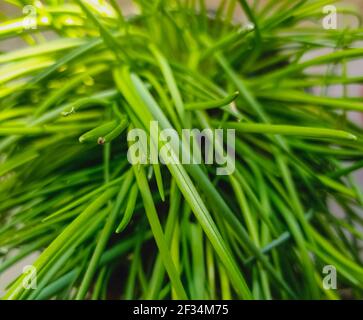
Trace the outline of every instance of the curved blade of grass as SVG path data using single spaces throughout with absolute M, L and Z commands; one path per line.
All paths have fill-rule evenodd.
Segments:
M 234 92 L 236 93 L 227 96 L 227 97 L 217 100 L 207 101 L 203 102 L 187 103 L 185 105 L 185 109 L 188 110 L 203 110 L 216 108 L 220 108 L 226 106 L 232 102 L 238 97 L 239 93 L 240 92 Z
M 277 125 L 265 124 L 253 123 L 231 122 L 226 122 L 221 125 L 226 128 L 235 129 L 239 132 L 248 133 L 276 134 L 283 135 L 293 135 L 305 137 L 324 138 L 336 139 L 357 140 L 357 137 L 350 133 L 341 130 L 337 130 L 321 128 L 307 127 L 303 127 L 288 125 Z
M 160 223 L 149 187 L 144 171 L 142 167 L 133 166 L 135 175 L 144 204 L 146 213 L 150 224 L 151 229 L 160 252 L 165 268 L 167 271 L 171 282 L 177 294 L 179 299 L 188 299 L 184 289 L 182 284 L 178 273 L 172 260 L 165 236 L 161 227 Z
M 126 227 L 130 221 L 134 212 L 135 208 L 135 206 L 138 194 L 138 188 L 136 184 L 131 187 L 131 190 L 127 200 L 126 209 L 121 221 L 116 230 L 116 233 L 121 233 Z

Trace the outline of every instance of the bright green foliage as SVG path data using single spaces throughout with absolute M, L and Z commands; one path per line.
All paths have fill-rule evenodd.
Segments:
M 39 252 L 36 262 L 38 290 L 25 290 L 23 274 L 9 284 L 3 299 L 339 299 L 348 294 L 350 298 L 363 299 L 363 273 L 361 247 L 363 237 L 362 194 L 354 173 L 363 167 L 363 128 L 350 120 L 350 111 L 363 111 L 363 101 L 348 95 L 348 85 L 362 83 L 363 76 L 350 77 L 346 69 L 350 61 L 363 58 L 363 49 L 356 45 L 363 36 L 358 13 L 338 5 L 340 13 L 357 21 L 357 25 L 333 30 L 324 30 L 322 8 L 335 0 L 221 0 L 217 9 L 208 11 L 208 0 L 134 0 L 137 14 L 132 15 L 115 1 L 45 0 L 37 8 L 37 28 L 25 30 L 21 8 L 33 1 L 7 0 L 20 10 L 16 18 L 0 18 L 0 46 L 8 49 L 0 55 L 0 274 L 32 253 Z M 160 143 L 148 130 L 151 121 L 158 121 L 159 129 L 220 128 L 236 130 L 236 170 L 229 176 L 215 176 L 216 165 L 153 164 L 132 166 L 127 160 L 127 132 L 133 128 L 145 129 L 154 146 Z M 335 265 L 338 278 L 338 290 L 324 290 L 325 265 Z M 328 97 L 331 85 L 341 85 L 342 97 Z M 11 48 L 14 39 L 21 44 L 19 49 Z

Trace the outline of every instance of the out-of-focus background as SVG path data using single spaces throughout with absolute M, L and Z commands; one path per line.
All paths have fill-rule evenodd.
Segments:
M 16 265 L 0 275 L 0 296 L 3 295 L 5 288 L 9 281 L 22 272 L 23 266 L 30 264 L 34 261 L 35 255 L 33 255 L 23 260 Z M 4 14 L 10 17 L 20 16 L 22 12 L 7 4 L 5 0 L 0 0 L 0 22 L 4 21 L 1 15 Z M 363 73 L 363 59 L 350 64 L 348 67 L 348 72 L 350 76 L 361 76 Z M 18 40 L 14 41 L 6 41 L 6 44 L 0 42 L 0 52 L 12 50 L 22 45 Z M 363 16 L 363 0 L 342 0 L 341 3 L 345 4 L 354 5 L 360 11 L 360 15 Z M 363 97 L 363 85 L 357 85 L 349 87 L 349 94 L 352 96 L 359 96 Z M 125 13 L 132 11 L 131 0 L 117 0 L 123 7 Z M 206 0 L 207 3 L 210 9 L 216 8 L 221 0 Z M 356 122 L 363 124 L 363 115 L 361 114 L 355 113 L 351 115 Z M 340 95 L 341 88 L 337 87 L 333 88 L 329 91 L 329 95 L 334 96 Z M 356 178 L 363 187 L 363 172 L 361 171 Z M 363 42 L 359 45 L 363 47 Z

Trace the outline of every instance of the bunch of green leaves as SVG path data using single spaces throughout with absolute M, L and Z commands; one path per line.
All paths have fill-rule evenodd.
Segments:
M 0 24 L 0 43 L 4 49 L 19 40 L 22 48 L 6 50 L 0 56 L 0 274 L 33 252 L 40 252 L 34 264 L 37 272 L 37 290 L 28 290 L 23 286 L 27 275 L 23 274 L 9 283 L 3 299 L 331 299 L 363 297 L 363 272 L 361 251 L 363 218 L 360 211 L 363 201 L 361 190 L 354 180 L 354 173 L 363 167 L 363 129 L 349 119 L 350 111 L 363 111 L 363 102 L 348 95 L 348 85 L 363 83 L 363 76 L 351 77 L 347 71 L 349 62 L 363 57 L 363 49 L 356 46 L 363 36 L 359 15 L 351 9 L 338 7 L 339 14 L 357 20 L 357 25 L 335 30 L 324 30 L 322 7 L 337 2 L 333 0 L 237 0 L 222 0 L 213 12 L 206 0 L 138 0 L 134 2 L 137 14 L 126 13 L 115 1 L 61 0 L 33 1 L 7 0 L 14 6 L 34 5 L 36 9 L 36 28 L 25 29 L 21 10 L 17 18 L 3 18 Z M 211 128 L 236 129 L 236 168 L 232 175 L 215 176 L 216 165 L 174 164 L 131 165 L 127 159 L 127 132 L 133 128 L 149 130 L 150 121 L 158 121 L 159 129 Z M 322 271 L 325 265 L 334 265 L 338 275 L 338 290 L 324 290 Z M 333 84 L 343 87 L 342 97 L 332 98 L 327 93 Z M 225 153 L 221 145 L 215 152 Z

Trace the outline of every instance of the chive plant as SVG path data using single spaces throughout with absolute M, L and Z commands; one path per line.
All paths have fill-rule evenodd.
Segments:
M 169 0 L 140 0 L 133 2 L 138 12 L 130 16 L 116 1 L 49 0 L 43 1 L 6 0 L 20 10 L 16 18 L 0 18 L 0 43 L 5 50 L 0 56 L 0 274 L 32 253 L 39 253 L 33 264 L 36 271 L 37 289 L 24 287 L 25 273 L 9 281 L 3 299 L 334 299 L 363 297 L 362 238 L 362 194 L 354 173 L 363 167 L 363 129 L 349 118 L 350 111 L 363 111 L 362 101 L 349 95 L 349 86 L 363 82 L 363 76 L 351 77 L 347 71 L 350 61 L 363 58 L 361 18 L 354 10 L 338 5 L 339 18 L 356 22 L 354 26 L 328 30 L 322 27 L 323 6 L 335 4 L 335 0 L 238 0 L 221 0 L 214 12 L 207 1 Z M 153 144 L 160 142 L 148 131 L 150 121 L 157 121 L 160 129 L 174 129 L 179 133 L 186 128 L 235 129 L 235 169 L 231 175 L 216 176 L 214 164 L 130 164 L 127 157 L 128 148 L 127 133 L 134 128 L 144 129 Z M 333 266 L 337 277 L 337 290 L 326 288 L 325 266 Z M 36 12 L 31 28 L 26 28 L 21 9 L 31 4 Z M 342 96 L 331 98 L 328 93 L 332 85 L 342 87 Z M 13 39 L 23 43 L 19 48 L 10 48 Z

